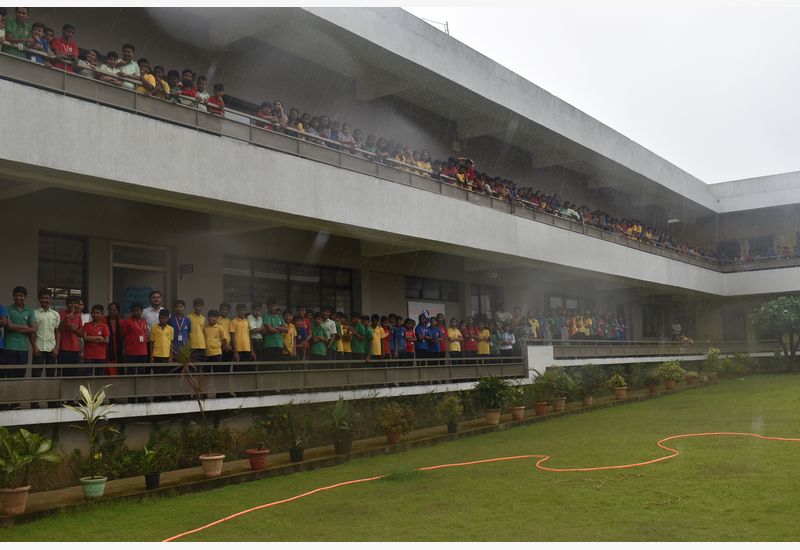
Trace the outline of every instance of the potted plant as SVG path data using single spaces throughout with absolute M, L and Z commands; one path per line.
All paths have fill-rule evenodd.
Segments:
M 653 371 L 653 375 L 664 381 L 665 389 L 670 390 L 674 389 L 677 381 L 682 379 L 686 373 L 681 367 L 678 361 L 672 360 L 674 361 L 668 361 L 663 363 Z
M 512 420 L 519 421 L 524 419 L 525 405 L 530 393 L 529 387 L 532 385 L 528 384 L 526 385 L 516 385 L 511 387 L 509 391 L 510 411 L 512 416 Z
M 306 410 L 291 402 L 271 408 L 269 414 L 256 422 L 256 427 L 259 433 L 258 438 L 269 440 L 280 449 L 288 449 L 290 459 L 293 463 L 303 461 L 305 443 L 308 439 L 308 422 Z
M 160 484 L 160 480 L 161 466 L 159 454 L 155 449 L 149 449 L 145 446 L 140 457 L 140 471 L 144 477 L 146 490 L 153 490 L 158 488 Z
M 264 470 L 267 466 L 267 457 L 271 451 L 265 446 L 265 441 L 259 441 L 255 448 L 250 448 L 245 450 L 245 453 L 248 457 L 251 470 Z
M 354 437 L 353 426 L 353 415 L 349 405 L 340 395 L 338 400 L 332 407 L 329 420 L 332 430 L 335 454 L 339 455 L 350 454 Z
M 625 399 L 627 395 L 627 387 L 625 379 L 618 373 L 616 373 L 607 380 L 606 385 L 614 391 L 616 399 Z
M 458 430 L 458 421 L 463 414 L 464 408 L 460 398 L 456 395 L 451 393 L 447 395 L 437 404 L 436 411 L 438 415 L 446 424 L 448 433 L 456 433 Z
M 394 402 L 389 402 L 376 412 L 376 428 L 386 433 L 388 444 L 393 445 L 399 443 L 402 435 L 406 434 L 413 429 L 416 424 L 416 419 L 413 412 L 410 407 Z
M 577 391 L 582 401 L 582 406 L 592 406 L 594 395 L 602 388 L 604 379 L 604 374 L 601 369 L 594 365 L 588 364 L 581 367 L 579 378 L 577 381 Z
M 687 385 L 694 385 L 696 382 L 698 378 L 698 372 L 696 371 L 686 371 L 685 374 L 685 380 Z
M 108 422 L 108 417 L 112 410 L 114 404 L 102 405 L 106 398 L 106 390 L 112 386 L 108 385 L 93 393 L 90 388 L 80 384 L 78 404 L 74 406 L 67 404 L 62 405 L 81 416 L 85 425 L 71 425 L 71 427 L 81 430 L 87 435 L 89 449 L 88 464 L 90 476 L 79 479 L 86 498 L 97 498 L 103 496 L 107 477 L 97 475 L 97 462 L 102 456 L 97 452 L 98 438 L 102 432 L 118 432 L 118 430 Z
M 647 374 L 644 379 L 644 385 L 648 387 L 648 390 L 651 395 L 659 395 L 658 386 L 661 380 L 659 376 L 655 375 L 655 370 Z
M 10 516 L 22 514 L 25 510 L 30 489 L 32 472 L 39 466 L 45 464 L 57 464 L 61 459 L 52 449 L 52 440 L 45 436 L 22 429 L 12 433 L 6 427 L 0 427 L 0 509 L 4 515 Z
M 212 429 L 209 423 L 204 406 L 207 390 L 207 381 L 202 371 L 192 360 L 192 350 L 187 346 L 175 349 L 175 361 L 180 364 L 180 374 L 190 387 L 191 395 L 198 407 L 201 416 L 203 433 L 205 434 L 207 452 L 199 456 L 204 475 L 208 477 L 217 477 L 221 475 L 225 455 L 214 451 Z
M 495 425 L 499 424 L 500 416 L 500 411 L 509 398 L 510 383 L 505 379 L 491 376 L 481 377 L 472 390 L 472 395 L 477 405 L 485 410 L 486 423 L 490 425 Z
M 542 374 L 538 374 L 534 379 L 533 385 L 531 383 L 534 403 L 534 409 L 536 416 L 545 416 L 547 413 L 548 401 L 551 396 L 551 389 L 549 384 Z
M 551 396 L 550 402 L 553 408 L 553 412 L 564 412 L 566 400 L 576 391 L 576 385 L 573 379 L 564 372 L 562 368 L 551 368 L 542 375 L 544 380 L 550 388 Z

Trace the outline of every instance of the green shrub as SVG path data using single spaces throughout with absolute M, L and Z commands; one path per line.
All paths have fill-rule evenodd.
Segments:
M 472 389 L 472 397 L 474 402 L 480 407 L 484 409 L 500 409 L 506 404 L 510 397 L 510 382 L 506 379 L 490 376 L 482 377 Z
M 653 371 L 653 375 L 656 376 L 662 380 L 671 380 L 678 381 L 683 379 L 686 373 L 677 360 L 663 362 L 660 366 Z

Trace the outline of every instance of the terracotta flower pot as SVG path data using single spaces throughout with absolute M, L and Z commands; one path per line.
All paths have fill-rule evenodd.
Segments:
M 31 486 L 29 485 L 24 487 L 14 488 L 6 488 L 0 489 L 0 505 L 3 515 L 10 516 L 18 515 L 25 512 L 28 496 Z
M 447 432 L 450 433 L 457 433 L 458 431 L 458 422 L 456 421 L 449 421 L 447 424 Z
M 654 395 L 658 395 L 659 392 L 657 384 L 652 384 L 648 386 L 649 394 Z
M 224 454 L 199 455 L 199 457 L 203 470 L 205 476 L 211 478 L 220 476 L 222 471 L 223 463 L 225 456 Z
M 487 409 L 485 412 L 485 418 L 488 425 L 498 425 L 500 421 L 500 409 Z
M 627 387 L 617 387 L 613 388 L 615 394 L 615 398 L 618 399 L 625 399 L 627 396 Z
M 87 498 L 99 498 L 103 496 L 107 479 L 107 477 L 87 477 L 79 479 L 83 490 L 84 496 Z
M 268 449 L 248 449 L 244 452 L 247 454 L 250 464 L 251 470 L 264 470 L 267 466 L 267 456 L 271 451 Z
M 686 384 L 689 385 L 694 385 L 697 379 L 696 377 L 692 376 L 686 376 L 685 379 Z
M 674 390 L 676 386 L 676 381 L 672 379 L 668 379 L 664 380 L 664 386 L 666 390 Z
M 512 416 L 512 420 L 517 421 L 524 419 L 525 406 L 515 406 L 510 408 L 510 411 Z
M 591 407 L 593 403 L 593 396 L 591 395 L 584 395 L 582 399 L 582 405 L 587 407 Z
M 554 413 L 558 412 L 562 412 L 565 410 L 565 406 L 566 398 L 564 397 L 555 397 L 551 399 L 552 409 Z
M 354 437 L 354 432 L 338 432 L 334 434 L 334 446 L 335 454 L 340 455 L 350 454 Z
M 399 432 L 386 432 L 387 442 L 391 445 L 395 445 L 399 443 L 401 439 L 401 435 L 403 435 Z
M 547 411 L 548 401 L 543 401 L 541 402 L 535 402 L 534 406 L 535 416 L 547 416 Z

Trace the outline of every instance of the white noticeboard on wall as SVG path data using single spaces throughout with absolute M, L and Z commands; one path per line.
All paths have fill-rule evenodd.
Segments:
M 435 317 L 438 313 L 442 313 L 446 317 L 445 304 L 443 303 L 408 301 L 408 317 L 417 322 L 420 312 L 427 311 L 429 317 Z

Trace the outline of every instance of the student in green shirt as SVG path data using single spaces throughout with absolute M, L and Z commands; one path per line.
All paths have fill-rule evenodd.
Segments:
M 356 363 L 352 366 L 360 366 L 360 364 L 365 358 L 366 333 L 365 328 L 361 321 L 361 317 L 359 313 L 355 312 L 352 314 L 351 325 L 352 329 L 351 332 L 352 336 L 351 341 L 351 352 L 348 358 Z
M 29 351 L 35 342 L 35 314 L 33 310 L 25 306 L 27 291 L 26 287 L 17 286 L 12 291 L 14 303 L 6 307 L 5 337 L 4 342 L 5 365 L 19 365 L 23 368 L 2 371 L 5 377 L 12 378 L 23 378 L 25 374 L 25 366 L 28 362 Z
M 370 326 L 371 318 L 369 315 L 362 315 L 361 320 L 361 324 L 363 328 L 364 332 L 365 340 L 364 339 L 365 345 L 364 353 L 366 361 L 368 364 L 370 359 L 371 345 L 373 338 L 374 332 Z
M 284 358 L 282 353 L 284 346 L 283 334 L 289 331 L 285 323 L 283 316 L 277 311 L 277 300 L 273 297 L 269 297 L 267 302 L 268 306 L 268 313 L 263 316 L 263 328 L 265 329 L 263 338 L 266 361 L 280 361 Z
M 314 315 L 314 324 L 312 328 L 311 347 L 311 361 L 324 361 L 327 357 L 327 345 L 329 337 L 328 332 L 323 325 L 323 318 L 321 314 L 318 313 Z M 315 368 L 320 368 L 320 365 L 315 365 Z
M 10 55 L 25 59 L 27 57 L 26 53 L 20 50 L 19 47 L 28 48 L 32 47 L 35 43 L 35 39 L 32 34 L 32 25 L 26 22 L 29 13 L 29 9 L 25 7 L 17 7 L 15 10 L 16 18 L 7 20 L 5 27 L 5 41 L 11 44 L 2 46 L 2 51 Z

